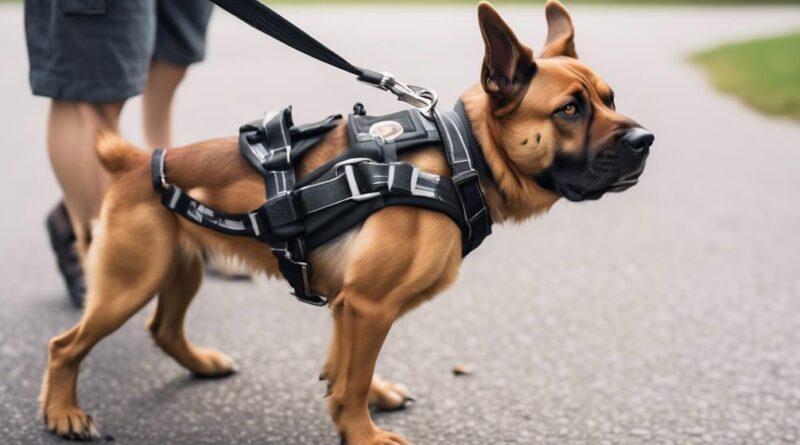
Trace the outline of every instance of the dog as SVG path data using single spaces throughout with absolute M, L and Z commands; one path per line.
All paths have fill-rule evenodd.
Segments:
M 538 58 L 515 35 L 489 2 L 478 5 L 479 26 L 486 47 L 479 82 L 460 97 L 495 181 L 481 183 L 494 222 L 521 221 L 546 212 L 561 197 L 574 201 L 598 198 L 607 192 L 619 192 L 636 184 L 654 137 L 633 120 L 616 111 L 613 91 L 596 73 L 577 59 L 571 16 L 559 1 L 550 0 L 545 7 L 548 26 L 547 42 Z M 89 293 L 84 315 L 73 328 L 49 341 L 48 362 L 40 399 L 46 429 L 66 438 L 91 440 L 100 436 L 91 417 L 77 406 L 76 387 L 79 365 L 95 344 L 118 328 L 157 295 L 157 306 L 147 325 L 156 344 L 181 365 L 199 376 L 220 377 L 234 373 L 234 361 L 219 351 L 197 347 L 187 339 L 184 329 L 185 312 L 202 283 L 204 251 L 239 258 L 256 271 L 280 278 L 277 260 L 263 244 L 253 239 L 228 236 L 193 224 L 166 210 L 151 187 L 149 152 L 137 150 L 114 133 L 99 134 L 97 150 L 103 166 L 113 174 L 87 260 Z M 368 409 L 402 409 L 409 399 L 404 387 L 374 378 L 374 366 L 383 342 L 395 320 L 448 287 L 456 279 L 462 259 L 460 228 L 444 214 L 420 208 L 395 206 L 376 211 L 357 228 L 312 252 L 313 290 L 332 297 L 329 303 L 334 329 L 322 375 L 329 383 L 327 402 L 337 433 L 350 445 L 409 445 L 407 438 L 375 427 Z M 246 212 L 263 204 L 264 182 L 240 154 L 236 137 L 199 143 L 167 151 L 168 179 L 211 207 L 227 212 Z M 297 169 L 301 178 L 348 148 L 346 123 L 342 122 L 303 159 Z M 435 175 L 451 174 L 441 148 L 432 147 L 405 153 L 401 159 Z M 553 187 L 542 187 L 543 176 Z

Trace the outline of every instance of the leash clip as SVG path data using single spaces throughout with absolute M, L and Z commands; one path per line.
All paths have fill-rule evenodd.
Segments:
M 384 91 L 388 91 L 397 97 L 398 100 L 406 103 L 420 110 L 423 115 L 430 118 L 432 117 L 432 111 L 438 103 L 438 94 L 433 90 L 418 86 L 405 84 L 397 80 L 392 74 L 385 72 L 381 72 L 382 78 L 378 84 L 359 79 L 361 81 L 367 84 Z

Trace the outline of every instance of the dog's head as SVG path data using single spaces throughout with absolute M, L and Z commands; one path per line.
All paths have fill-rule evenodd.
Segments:
M 559 1 L 551 0 L 546 5 L 548 32 L 545 47 L 536 59 L 531 49 L 520 43 L 510 28 L 490 4 L 483 1 L 479 6 L 479 22 L 486 48 L 481 75 L 482 94 L 488 97 L 485 114 L 489 133 L 505 162 L 519 175 L 572 201 L 597 199 L 607 192 L 620 192 L 636 184 L 643 170 L 654 136 L 636 122 L 616 111 L 613 90 L 591 69 L 578 60 L 574 42 L 574 29 L 568 12 Z

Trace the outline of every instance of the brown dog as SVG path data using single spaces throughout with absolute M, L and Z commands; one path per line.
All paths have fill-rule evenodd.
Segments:
M 487 2 L 479 4 L 479 21 L 486 49 L 480 82 L 461 97 L 495 181 L 481 183 L 494 221 L 522 220 L 548 210 L 562 195 L 572 200 L 595 199 L 609 191 L 621 191 L 636 183 L 653 136 L 615 110 L 612 91 L 595 73 L 576 59 L 571 18 L 561 4 L 552 0 L 546 6 L 549 31 L 545 48 L 536 60 Z M 195 347 L 184 335 L 185 312 L 202 282 L 202 251 L 239 257 L 256 271 L 279 277 L 277 261 L 263 244 L 253 239 L 230 237 L 192 224 L 165 209 L 151 188 L 149 153 L 135 149 L 113 134 L 99 138 L 98 153 L 105 167 L 115 175 L 104 202 L 100 224 L 88 257 L 89 297 L 81 322 L 49 343 L 49 363 L 40 397 L 47 429 L 65 437 L 88 439 L 99 436 L 91 418 L 77 406 L 76 387 L 79 365 L 90 349 L 158 295 L 158 305 L 148 325 L 158 346 L 193 373 L 220 377 L 234 372 L 232 360 L 218 351 Z M 415 207 L 388 207 L 370 216 L 359 228 L 311 253 L 313 289 L 330 297 L 334 328 L 323 376 L 330 381 L 328 405 L 337 430 L 350 445 L 409 444 L 404 437 L 377 429 L 370 416 L 368 406 L 387 409 L 403 407 L 406 395 L 402 387 L 373 379 L 374 366 L 384 340 L 395 319 L 440 292 L 456 279 L 461 261 L 461 234 L 457 225 L 444 214 Z M 168 179 L 211 207 L 227 212 L 246 212 L 263 204 L 263 178 L 240 156 L 237 139 L 231 138 L 200 143 L 167 152 Z M 348 148 L 344 123 L 306 156 L 299 168 L 301 177 Z M 402 159 L 423 170 L 444 176 L 450 171 L 440 148 L 433 147 L 408 153 Z M 536 179 L 546 171 L 557 193 L 546 190 Z

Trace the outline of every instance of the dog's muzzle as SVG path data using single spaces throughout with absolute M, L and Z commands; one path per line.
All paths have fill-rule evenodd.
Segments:
M 600 152 L 591 160 L 578 160 L 564 154 L 557 155 L 553 163 L 538 179 L 541 185 L 556 192 L 571 201 L 597 200 L 608 192 L 621 192 L 637 184 L 638 180 L 644 169 L 646 160 L 655 137 L 650 131 L 640 127 L 634 127 L 626 132 L 613 146 Z

